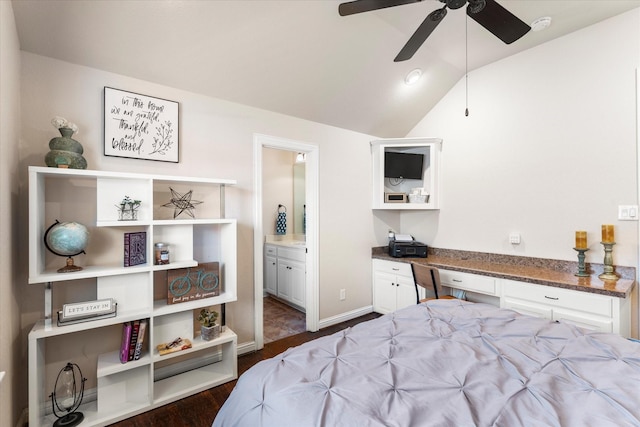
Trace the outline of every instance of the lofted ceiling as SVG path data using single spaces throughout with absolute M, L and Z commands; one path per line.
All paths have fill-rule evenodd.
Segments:
M 466 22 L 465 9 L 451 10 L 410 61 L 394 62 L 394 57 L 428 14 L 443 5 L 438 0 L 430 0 L 343 17 L 337 15 L 340 1 L 328 0 L 54 0 L 12 0 L 21 49 L 29 52 L 305 119 L 380 137 L 401 137 L 411 130 L 465 73 L 466 62 L 469 71 L 640 6 L 640 0 L 496 0 L 528 25 L 539 17 L 550 16 L 553 24 L 544 31 L 532 32 L 510 45 L 506 45 L 471 19 Z M 415 85 L 405 86 L 404 78 L 413 68 L 422 68 L 424 77 Z M 468 59 L 465 58 L 465 24 L 468 32 Z

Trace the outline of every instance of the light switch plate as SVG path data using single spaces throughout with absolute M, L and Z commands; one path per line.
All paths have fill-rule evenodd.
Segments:
M 618 205 L 618 220 L 631 221 L 638 221 L 638 205 Z

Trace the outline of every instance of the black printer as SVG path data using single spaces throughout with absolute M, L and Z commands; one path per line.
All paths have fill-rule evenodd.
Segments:
M 412 240 L 408 241 L 402 240 L 391 240 L 389 243 L 389 255 L 395 257 L 414 257 L 427 258 L 427 245 L 423 243 Z

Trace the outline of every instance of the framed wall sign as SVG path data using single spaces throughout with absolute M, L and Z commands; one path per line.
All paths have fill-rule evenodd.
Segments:
M 220 266 L 218 262 L 209 262 L 207 263 L 200 263 L 195 267 L 168 270 L 167 277 L 167 304 L 174 304 L 212 297 L 220 295 L 221 290 L 220 275 Z
M 178 124 L 178 102 L 148 96 L 107 87 L 104 87 L 104 155 L 109 156 L 172 162 L 177 163 L 179 159 Z

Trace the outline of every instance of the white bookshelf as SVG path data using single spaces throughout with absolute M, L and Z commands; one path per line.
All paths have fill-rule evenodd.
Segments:
M 81 426 L 110 424 L 237 378 L 237 335 L 230 329 L 225 327 L 219 338 L 211 341 L 202 341 L 193 314 L 203 307 L 223 305 L 237 300 L 237 222 L 224 216 L 225 186 L 236 184 L 234 180 L 197 178 L 40 167 L 29 167 L 29 284 L 44 284 L 44 319 L 36 323 L 29 334 L 29 421 L 32 426 L 51 425 L 56 418 L 51 412 L 50 397 L 57 374 L 67 362 L 78 363 L 95 392 L 86 393 L 80 410 L 85 418 Z M 222 289 L 218 296 L 176 304 L 166 304 L 166 284 L 157 277 L 170 269 L 193 267 L 201 263 L 219 261 Z M 71 273 L 57 273 L 66 260 L 49 252 L 44 245 L 44 233 L 56 220 L 78 222 L 89 228 L 90 236 L 86 253 L 74 258 L 83 270 Z M 112 298 L 117 302 L 117 316 L 63 326 L 56 325 L 57 312 L 64 303 L 83 302 L 73 300 L 73 285 L 94 296 L 85 300 Z M 140 359 L 122 364 L 119 360 L 119 337 L 123 322 L 148 318 L 147 345 Z M 123 267 L 123 235 L 131 231 L 146 231 L 146 264 Z M 182 194 L 191 191 L 193 200 L 203 201 L 194 208 L 195 219 L 184 213 L 174 218 L 173 209 L 164 206 L 171 198 L 170 188 Z M 142 201 L 136 221 L 119 221 L 116 206 L 125 195 Z M 158 344 L 172 341 L 178 336 L 192 340 L 192 348 L 160 357 L 155 349 Z M 170 264 L 154 265 L 153 244 L 159 241 L 170 243 Z M 101 349 L 95 354 L 90 353 L 93 347 Z

